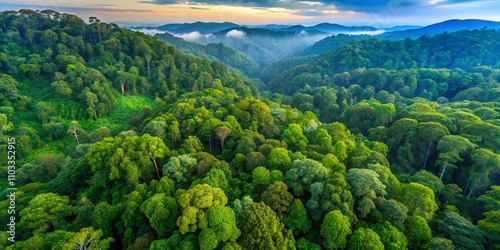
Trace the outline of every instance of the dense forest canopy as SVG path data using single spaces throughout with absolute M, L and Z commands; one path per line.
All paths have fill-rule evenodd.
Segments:
M 4 152 L 12 149 L 11 138 L 15 138 L 15 193 L 5 177 L 0 183 L 2 197 L 15 196 L 15 234 L 3 230 L 0 240 L 0 249 L 331 249 L 494 249 L 500 247 L 500 73 L 499 63 L 500 32 L 486 29 L 443 34 L 399 41 L 362 40 L 314 57 L 291 59 L 261 73 L 262 84 L 230 69 L 221 62 L 187 55 L 153 37 L 99 21 L 98 17 L 91 17 L 88 24 L 76 16 L 49 10 L 25 10 L 0 12 L 0 146 Z M 0 201 L 0 220 L 9 224 L 11 199 Z M 10 167 L 2 164 L 2 175 L 7 177 Z M 200 55 L 206 55 L 208 47 L 200 46 Z M 8 162 L 6 153 L 2 153 L 0 162 Z

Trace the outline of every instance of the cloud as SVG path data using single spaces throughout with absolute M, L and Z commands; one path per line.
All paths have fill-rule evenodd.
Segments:
M 229 31 L 226 35 L 226 37 L 243 38 L 245 36 L 245 32 L 237 30 L 233 30 Z
M 15 9 L 32 9 L 37 10 L 52 9 L 59 12 L 79 13 L 84 12 L 139 12 L 137 13 L 144 12 L 155 12 L 152 10 L 128 9 L 107 8 L 99 7 L 82 7 L 62 6 L 40 5 L 32 5 L 6 4 L 1 4 L 0 10 Z M 112 5 L 105 5 L 106 6 L 112 7 Z
M 181 34 L 174 34 L 175 36 L 183 38 L 184 40 L 191 41 L 200 39 L 202 36 L 202 34 L 200 32 L 196 31 L 193 32 Z
M 448 5 L 464 3 L 493 2 L 490 0 L 368 0 L 280 0 L 148 0 L 143 0 L 139 2 L 163 5 L 174 4 L 205 5 L 216 5 L 239 6 L 249 7 L 272 8 L 279 7 L 297 11 L 296 15 L 311 16 L 331 15 L 337 13 L 330 11 L 325 12 L 324 10 L 350 11 L 370 13 L 389 12 L 397 12 L 403 9 L 409 9 L 417 7 L 443 5 Z
M 163 31 L 156 29 L 149 29 L 144 28 L 140 29 L 132 29 L 130 30 L 137 31 L 144 33 L 148 35 L 153 36 L 157 34 L 162 34 L 166 32 L 164 31 Z

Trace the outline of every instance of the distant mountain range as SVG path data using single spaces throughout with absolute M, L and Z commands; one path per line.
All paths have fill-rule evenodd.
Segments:
M 414 29 L 409 29 L 401 31 L 386 32 L 378 36 L 378 38 L 385 39 L 392 39 L 396 40 L 408 38 L 417 38 L 424 35 L 433 36 L 445 32 L 451 32 L 463 30 L 468 30 L 481 29 L 486 26 L 489 29 L 500 29 L 500 22 L 490 21 L 486 20 L 470 19 L 463 20 L 453 19 L 423 27 Z

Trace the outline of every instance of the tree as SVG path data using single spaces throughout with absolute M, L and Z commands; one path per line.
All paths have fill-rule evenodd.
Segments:
M 292 165 L 291 169 L 286 172 L 286 183 L 291 189 L 294 195 L 298 196 L 302 196 L 305 191 L 309 189 L 310 185 L 316 182 L 325 182 L 331 173 L 329 169 L 325 168 L 321 163 L 310 159 L 305 159 L 301 160 L 296 160 Z
M 225 149 L 224 148 L 224 143 L 231 132 L 231 129 L 227 128 L 229 127 L 222 126 L 220 126 L 214 129 L 214 130 L 218 139 L 220 140 L 221 144 L 221 150 Z
M 446 238 L 439 237 L 435 237 L 431 239 L 428 244 L 425 245 L 426 249 L 445 250 L 455 250 L 455 246 L 454 246 L 452 241 Z
M 389 250 L 394 250 L 407 249 L 408 242 L 404 234 L 395 227 L 388 221 L 385 221 L 381 223 L 375 224 L 372 228 L 380 237 L 381 241 L 384 245 L 384 249 Z
M 484 235 L 494 243 L 496 244 L 496 247 L 500 246 L 500 211 L 496 210 L 495 211 L 491 211 L 487 212 L 484 213 L 484 219 L 478 221 L 477 226 L 480 229 L 484 232 Z M 489 246 L 492 244 L 488 243 L 487 245 Z
M 288 191 L 288 187 L 284 182 L 278 181 L 268 186 L 268 187 L 262 194 L 262 201 L 267 205 L 274 211 L 275 211 L 278 218 L 282 218 L 284 215 L 289 213 L 291 205 L 293 201 L 293 195 Z
M 365 250 L 374 249 L 372 250 L 384 249 L 384 246 L 380 239 L 379 235 L 371 229 L 367 228 L 358 228 L 352 235 L 349 241 L 348 248 L 349 249 L 358 250 L 367 249 Z
M 328 213 L 323 220 L 320 231 L 321 235 L 324 239 L 324 244 L 327 249 L 342 249 L 346 247 L 347 241 L 347 237 L 352 233 L 351 229 L 351 225 L 348 217 L 344 216 L 339 210 L 335 210 Z
M 429 221 L 438 207 L 435 200 L 434 192 L 429 188 L 421 184 L 417 183 L 411 183 L 403 185 L 401 198 L 401 202 L 407 206 L 409 215 L 417 215 Z
M 101 249 L 105 250 L 110 248 L 111 243 L 114 242 L 114 239 L 110 237 L 102 239 L 101 238 L 103 235 L 102 230 L 95 230 L 93 227 L 83 228 L 78 232 L 76 233 L 71 232 L 66 234 L 62 241 L 59 242 L 54 248 L 65 250 L 82 249 L 96 250 Z
M 500 186 L 493 185 L 492 187 L 491 185 L 491 190 L 488 191 L 484 194 L 479 197 L 478 200 L 485 203 L 485 209 L 488 211 L 496 211 L 494 210 L 500 211 Z
M 241 234 L 241 232 L 236 225 L 236 219 L 234 211 L 231 208 L 219 205 L 213 206 L 207 209 L 206 213 L 208 224 L 206 228 L 202 229 L 198 237 L 201 250 L 211 250 L 217 248 L 218 245 L 225 242 L 230 242 L 234 243 Z
M 273 210 L 262 202 L 257 203 L 252 203 L 244 207 L 243 212 L 240 217 L 240 227 L 242 233 L 239 242 L 244 249 L 267 249 L 271 250 L 282 249 L 282 250 L 289 249 L 295 249 L 295 241 L 291 231 L 285 229 L 283 224 L 279 220 Z
M 456 164 L 463 160 L 460 155 L 467 151 L 472 149 L 474 146 L 469 140 L 461 136 L 457 135 L 444 135 L 438 143 L 437 150 L 441 151 L 440 152 L 436 161 L 435 165 L 441 167 L 441 171 L 440 178 L 442 180 L 444 175 L 447 168 L 453 170 L 457 168 Z
M 283 217 L 283 222 L 286 226 L 292 230 L 295 235 L 297 235 L 301 233 L 305 233 L 309 231 L 312 225 L 310 220 L 308 218 L 306 209 L 303 205 L 299 198 L 294 200 L 290 208 L 290 212 Z
M 288 126 L 288 128 L 283 131 L 282 136 L 282 140 L 288 144 L 292 149 L 298 150 L 300 151 L 305 149 L 308 143 L 308 141 L 304 134 L 303 135 L 302 127 L 298 124 L 293 123 Z
M 286 149 L 278 147 L 271 150 L 267 157 L 267 165 L 271 170 L 275 170 L 276 169 L 281 171 L 284 172 L 288 171 L 292 164 L 291 160 Z
M 189 232 L 195 232 L 199 229 L 203 229 L 206 228 L 208 223 L 206 215 L 207 209 L 213 206 L 224 206 L 227 202 L 227 198 L 222 189 L 212 187 L 207 184 L 199 184 L 189 189 L 178 197 L 178 205 L 182 208 L 182 214 L 179 218 L 178 216 L 176 225 L 178 226 L 181 233 L 185 234 Z
M 408 240 L 410 246 L 414 246 L 416 248 L 422 247 L 430 240 L 432 236 L 432 232 L 425 219 L 419 216 L 410 216 L 405 222 L 405 234 Z
M 77 134 L 78 128 L 78 122 L 76 121 L 71 121 L 68 128 L 67 133 L 70 133 L 74 135 L 72 136 L 74 136 L 78 146 L 79 143 L 78 134 L 78 132 Z
M 467 249 L 476 250 L 474 249 L 480 250 L 484 249 L 485 240 L 483 232 L 475 226 L 469 221 L 458 214 L 454 212 L 444 212 L 444 213 L 441 219 L 437 221 L 437 226 L 440 232 L 445 236 L 453 241 L 453 243 L 458 250 Z
M 69 204 L 70 200 L 67 196 L 62 196 L 52 193 L 45 193 L 35 196 L 29 203 L 27 207 L 20 212 L 21 219 L 20 223 L 29 228 L 34 229 L 34 233 L 39 233 L 52 232 L 62 227 L 65 217 L 70 215 L 74 212 L 74 208 Z
M 422 184 L 423 185 L 432 189 L 435 194 L 439 194 L 444 188 L 444 186 L 440 178 L 439 178 L 433 174 L 425 170 L 421 170 L 416 173 L 410 177 L 410 181 Z
M 174 198 L 170 197 L 163 193 L 157 193 L 142 203 L 140 207 L 141 212 L 144 213 L 149 220 L 151 227 L 156 230 L 156 231 L 161 239 L 173 230 L 176 224 L 177 210 L 177 203 Z
M 375 171 L 368 169 L 364 169 L 352 168 L 347 172 L 346 177 L 346 181 L 351 185 L 352 189 L 351 191 L 357 202 L 357 208 L 359 212 L 359 216 L 362 218 L 367 216 L 375 207 L 374 200 L 378 197 L 383 197 L 387 194 L 385 190 L 386 186 L 379 180 L 379 176 Z
M 176 157 L 171 157 L 167 163 L 163 167 L 163 175 L 168 177 L 173 180 L 180 187 L 187 187 L 189 184 L 192 176 L 198 167 L 197 160 L 193 157 L 189 155 L 181 155 Z

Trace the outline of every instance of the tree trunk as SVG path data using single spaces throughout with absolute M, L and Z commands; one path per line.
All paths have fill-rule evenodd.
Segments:
M 464 188 L 463 192 L 466 192 L 469 186 L 471 179 L 471 177 L 470 177 L 467 183 L 465 188 Z
M 73 133 L 77 142 L 77 145 L 79 145 L 79 141 L 78 136 L 76 130 L 76 128 Z
M 440 177 L 441 182 L 443 177 L 443 176 L 445 172 L 447 165 L 448 164 L 445 164 L 441 174 Z
M 121 84 L 121 90 L 123 96 L 125 92 L 125 87 L 123 81 Z
M 421 169 L 425 169 L 427 161 L 430 151 L 432 145 L 432 141 L 430 141 L 429 144 L 428 151 L 427 149 L 426 157 L 424 161 L 423 168 Z
M 157 173 L 158 179 L 159 180 L 161 179 L 157 163 L 153 156 L 152 156 L 151 152 L 148 152 L 151 159 L 152 159 Z

